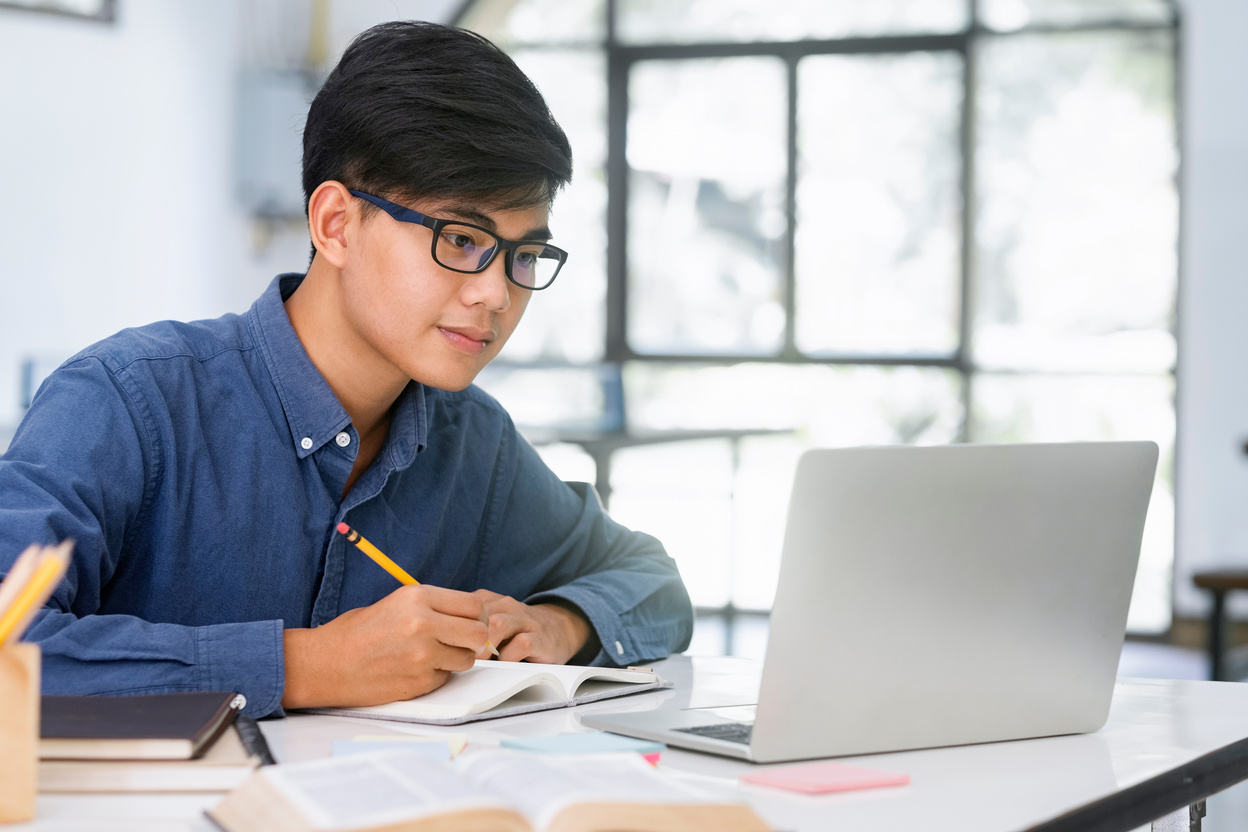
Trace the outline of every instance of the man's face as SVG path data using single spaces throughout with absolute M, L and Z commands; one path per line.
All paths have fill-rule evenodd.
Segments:
M 469 385 L 485 365 L 496 356 L 517 326 L 532 292 L 510 282 L 505 275 L 505 255 L 500 253 L 484 272 L 469 274 L 452 271 L 437 264 L 431 254 L 433 232 L 429 228 L 396 220 L 380 210 L 361 220 L 361 203 L 358 199 L 353 206 L 360 245 L 352 245 L 342 276 L 342 299 L 347 323 L 375 355 L 406 377 L 440 389 L 459 390 Z M 481 226 L 508 240 L 547 239 L 548 206 L 494 210 L 449 201 L 407 206 L 434 218 L 458 220 Z

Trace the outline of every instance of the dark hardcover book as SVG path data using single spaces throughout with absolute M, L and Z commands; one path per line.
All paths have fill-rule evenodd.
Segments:
M 38 791 L 45 793 L 98 793 L 225 792 L 242 785 L 261 763 L 261 758 L 243 743 L 237 720 L 233 728 L 226 728 L 199 758 L 182 760 L 148 759 L 43 759 L 38 764 Z
M 173 760 L 198 758 L 237 716 L 246 700 L 233 692 L 206 692 L 129 696 L 41 696 L 41 735 L 39 752 L 42 759 L 157 759 Z

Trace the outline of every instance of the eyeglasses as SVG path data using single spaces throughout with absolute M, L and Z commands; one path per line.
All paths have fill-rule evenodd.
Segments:
M 349 193 L 376 205 L 398 221 L 416 224 L 430 228 L 433 233 L 431 248 L 433 260 L 443 267 L 456 272 L 472 274 L 481 272 L 488 268 L 500 252 L 506 252 L 504 263 L 506 276 L 514 284 L 529 290 L 541 290 L 551 285 L 567 258 L 567 252 L 555 246 L 537 241 L 516 241 L 506 240 L 479 226 L 463 222 L 433 218 L 371 194 L 349 189 Z

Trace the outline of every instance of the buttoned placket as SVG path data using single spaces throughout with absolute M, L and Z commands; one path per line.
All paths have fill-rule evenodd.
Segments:
M 318 626 L 331 620 L 339 614 L 343 561 L 348 554 L 345 548 L 345 538 L 332 531 L 340 518 L 345 515 L 355 491 L 354 487 L 347 499 L 340 504 L 336 515 L 328 526 L 324 557 L 324 566 L 318 591 L 314 600 L 311 616 L 311 626 Z M 311 455 L 311 461 L 315 464 L 324 486 L 333 500 L 338 502 L 353 468 L 358 452 L 358 437 L 353 427 L 349 424 L 337 432 Z

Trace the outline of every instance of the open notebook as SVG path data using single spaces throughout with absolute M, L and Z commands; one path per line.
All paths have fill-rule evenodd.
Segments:
M 407 722 L 448 725 L 576 705 L 673 685 L 651 671 L 645 670 L 489 661 L 477 661 L 472 669 L 454 674 L 446 685 L 416 698 L 377 706 L 337 708 L 309 708 L 307 712 Z

